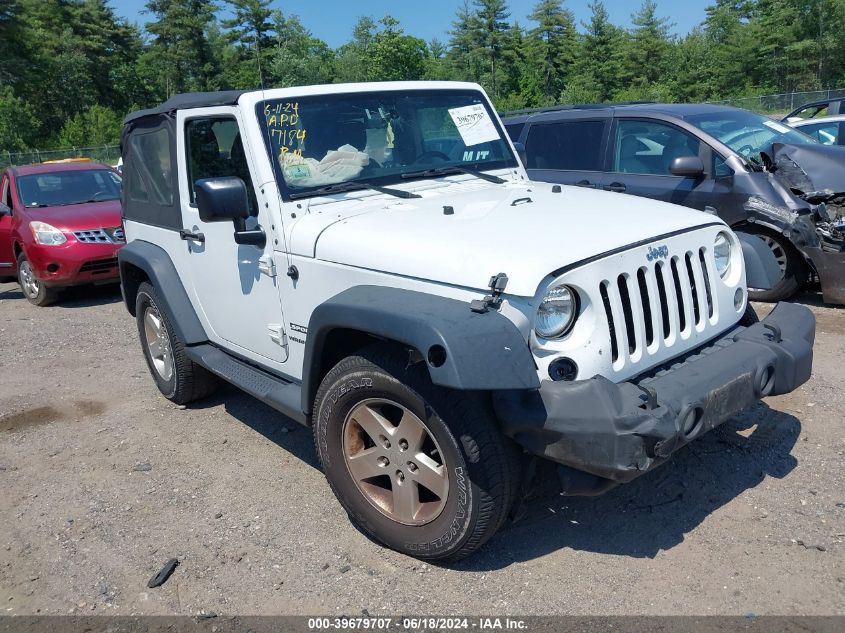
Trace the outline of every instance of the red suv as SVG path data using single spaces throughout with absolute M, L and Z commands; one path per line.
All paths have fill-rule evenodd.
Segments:
M 17 277 L 24 295 L 32 304 L 46 306 L 57 298 L 58 288 L 73 285 L 118 281 L 117 251 L 125 242 L 121 221 L 121 176 L 108 166 L 90 162 L 43 163 L 42 164 L 7 168 L 0 179 L 0 281 Z

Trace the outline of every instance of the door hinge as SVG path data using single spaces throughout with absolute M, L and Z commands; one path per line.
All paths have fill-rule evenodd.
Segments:
M 258 262 L 258 266 L 259 272 L 264 274 L 272 278 L 276 276 L 276 268 L 273 259 L 272 255 L 264 255 L 259 258 Z
M 268 324 L 268 329 L 269 335 L 272 341 L 283 348 L 287 348 L 287 337 L 283 325 L 279 324 Z

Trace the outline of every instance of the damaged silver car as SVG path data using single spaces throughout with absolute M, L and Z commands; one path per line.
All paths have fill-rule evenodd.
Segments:
M 741 109 L 705 104 L 633 104 L 625 105 L 571 106 L 507 114 L 504 122 L 517 149 L 521 151 L 530 177 L 535 180 L 595 188 L 653 198 L 717 214 L 737 231 L 759 236 L 777 260 L 777 269 L 770 272 L 769 283 L 751 290 L 752 300 L 775 301 L 789 297 L 811 278 L 819 278 L 825 303 L 845 304 L 845 147 L 826 146 L 780 122 Z

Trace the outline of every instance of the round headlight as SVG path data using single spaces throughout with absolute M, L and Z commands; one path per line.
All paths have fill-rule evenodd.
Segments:
M 564 285 L 550 288 L 539 305 L 535 326 L 535 330 L 538 336 L 548 339 L 559 337 L 568 331 L 573 324 L 577 315 L 577 296 L 574 290 Z
M 715 267 L 718 273 L 723 279 L 727 276 L 730 269 L 732 246 L 731 241 L 727 233 L 721 232 L 715 237 L 714 248 Z

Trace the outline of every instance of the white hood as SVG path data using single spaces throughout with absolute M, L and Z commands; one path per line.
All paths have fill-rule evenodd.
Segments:
M 371 198 L 312 207 L 313 226 L 293 230 L 293 250 L 316 258 L 337 263 L 485 291 L 490 277 L 503 271 L 509 278 L 506 294 L 532 297 L 543 279 L 556 269 L 614 249 L 676 231 L 721 221 L 716 217 L 679 206 L 621 194 L 564 186 L 559 194 L 551 192 L 551 185 L 541 183 L 511 184 L 483 186 L 474 191 L 454 192 L 451 188 L 421 191 L 422 199 Z M 444 212 L 444 204 L 453 208 L 451 215 Z

